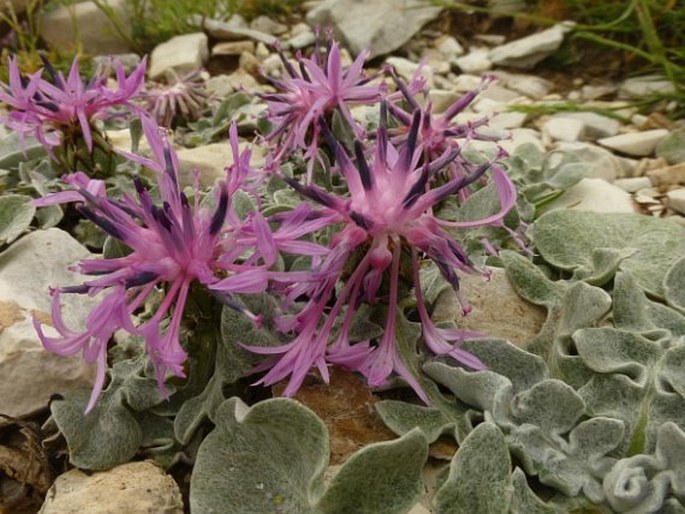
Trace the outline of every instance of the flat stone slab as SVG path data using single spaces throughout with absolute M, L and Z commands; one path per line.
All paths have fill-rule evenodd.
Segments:
M 655 129 L 646 131 L 632 133 L 622 134 L 610 137 L 599 139 L 597 143 L 618 152 L 633 156 L 644 157 L 652 155 L 658 143 L 670 133 L 667 129 Z

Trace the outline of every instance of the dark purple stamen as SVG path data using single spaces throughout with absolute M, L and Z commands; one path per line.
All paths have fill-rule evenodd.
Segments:
M 358 140 L 354 140 L 354 146 L 355 154 L 357 161 L 357 166 L 362 184 L 365 190 L 369 191 L 373 186 L 373 178 L 364 154 L 364 149 L 362 143 Z
M 429 164 L 425 164 L 422 170 L 419 178 L 406 195 L 402 202 L 403 209 L 409 209 L 416 201 L 425 191 L 426 185 L 428 181 L 430 174 L 430 169 L 428 165 Z
M 304 196 L 309 198 L 329 208 L 335 208 L 336 204 L 335 197 L 320 189 L 312 185 L 310 186 L 304 186 L 294 179 L 287 177 L 283 177 L 283 180 L 291 186 L 291 187 Z
M 87 294 L 90 290 L 90 286 L 84 284 L 79 285 L 69 286 L 59 288 L 59 293 Z
M 218 206 L 212 217 L 209 230 L 210 235 L 214 236 L 220 231 L 223 225 L 225 220 L 228 207 L 228 191 L 224 188 L 221 192 Z
M 61 77 L 57 72 L 44 53 L 40 51 L 39 55 L 44 64 L 45 67 L 51 77 L 53 82 L 55 86 L 59 87 L 63 92 L 65 89 L 65 85 Z
M 125 287 L 134 287 L 144 285 L 153 281 L 159 277 L 156 273 L 149 271 L 143 271 L 135 276 L 127 279 L 125 283 Z
M 101 216 L 98 215 L 83 205 L 76 206 L 76 210 L 107 233 L 113 237 L 120 240 L 124 240 L 121 234 L 114 224 L 114 223 Z
M 373 222 L 361 214 L 354 211 L 350 211 L 349 215 L 352 220 L 361 228 L 365 230 L 369 230 L 373 226 Z

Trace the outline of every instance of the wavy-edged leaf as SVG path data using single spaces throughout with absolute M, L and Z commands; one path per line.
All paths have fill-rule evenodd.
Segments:
M 23 195 L 13 194 L 0 196 L 0 244 L 5 244 L 10 243 L 16 239 L 22 234 L 28 230 L 35 214 L 36 209 L 31 203 L 31 197 Z
M 280 398 L 267 400 L 248 408 L 239 398 L 231 398 L 222 403 L 215 416 L 216 427 L 200 445 L 190 484 L 190 506 L 194 514 L 233 512 L 261 514 L 268 512 L 284 512 L 313 513 L 323 488 L 323 474 L 328 463 L 329 445 L 325 426 L 321 420 L 307 408 L 292 400 Z
M 435 494 L 435 513 L 442 514 L 462 512 L 504 514 L 508 513 L 513 491 L 511 476 L 511 461 L 505 438 L 499 428 L 492 423 L 485 422 L 477 426 L 462 443 L 451 464 L 448 477 Z
M 352 513 L 367 514 L 396 514 L 407 512 L 418 500 L 423 490 L 421 472 L 428 455 L 428 447 L 426 438 L 423 432 L 417 428 L 396 440 L 368 445 L 351 456 L 333 478 L 327 490 L 317 505 L 317 512 L 324 514 Z
M 576 279 L 590 279 L 599 285 L 609 279 L 616 260 L 621 260 L 615 267 L 630 272 L 638 285 L 651 295 L 660 298 L 664 297 L 663 280 L 666 273 L 673 263 L 685 253 L 685 228 L 664 220 L 635 214 L 601 213 L 567 210 L 556 210 L 541 216 L 534 224 L 532 234 L 535 244 L 545 260 L 559 268 L 573 272 Z
M 448 418 L 440 409 L 433 407 L 428 407 L 395 400 L 383 400 L 375 403 L 375 408 L 385 424 L 394 432 L 399 435 L 404 435 L 417 428 L 419 428 L 425 435 L 429 443 L 436 441 L 439 436 L 454 426 L 453 421 Z
M 667 273 L 664 279 L 664 285 L 665 297 L 668 304 L 682 313 L 685 314 L 685 256 L 674 263 Z

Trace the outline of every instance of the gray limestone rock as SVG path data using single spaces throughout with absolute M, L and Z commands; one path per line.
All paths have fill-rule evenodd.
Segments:
M 569 30 L 568 23 L 559 24 L 540 32 L 505 44 L 494 48 L 490 51 L 489 56 L 490 60 L 496 65 L 507 66 L 524 69 L 529 69 L 535 66 L 539 62 L 553 53 L 557 50 L 563 41 L 565 35 Z
M 106 0 L 105 2 L 115 15 L 117 20 L 116 25 L 93 1 L 88 1 L 67 5 L 60 4 L 42 14 L 40 22 L 40 34 L 50 48 L 63 52 L 73 51 L 79 43 L 89 54 L 108 54 L 125 53 L 133 50 L 127 40 L 131 36 L 130 32 L 122 34 L 118 30 L 130 31 L 131 25 L 125 0 Z
M 307 14 L 307 22 L 313 26 L 332 26 L 337 37 L 343 39 L 352 53 L 356 55 L 364 49 L 370 49 L 371 58 L 389 53 L 403 45 L 427 23 L 437 18 L 442 9 L 419 0 L 324 0 Z
M 126 463 L 106 471 L 87 474 L 77 469 L 73 469 L 59 476 L 48 492 L 46 499 L 39 514 L 79 514 L 84 513 L 95 514 L 146 513 L 180 514 L 184 513 L 182 496 L 177 483 L 159 467 L 150 461 Z
M 169 70 L 173 70 L 176 74 L 181 75 L 200 69 L 209 58 L 208 39 L 204 33 L 198 32 L 174 37 L 156 47 L 151 53 L 148 74 L 150 78 L 154 80 L 162 78 Z

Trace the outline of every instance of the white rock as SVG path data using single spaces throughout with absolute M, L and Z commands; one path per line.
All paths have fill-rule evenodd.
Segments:
M 666 129 L 654 129 L 647 131 L 623 134 L 597 140 L 597 142 L 601 145 L 616 151 L 633 156 L 648 156 L 652 155 L 657 144 L 668 135 L 669 131 Z
M 613 184 L 630 193 L 634 193 L 642 189 L 651 187 L 652 185 L 651 180 L 647 177 L 630 177 L 628 178 L 621 178 L 614 181 Z
M 481 82 L 481 78 L 476 75 L 472 75 L 464 73 L 457 76 L 454 80 L 452 84 L 453 89 L 459 92 L 463 93 L 468 92 L 474 90 L 478 88 Z
M 332 26 L 336 35 L 344 40 L 351 52 L 355 55 L 365 49 L 371 50 L 370 58 L 387 54 L 400 47 L 408 41 L 427 23 L 437 18 L 443 8 L 428 5 L 420 0 L 376 0 L 372 1 L 360 0 L 325 0 L 307 13 L 307 22 L 312 26 Z
M 77 469 L 73 469 L 57 477 L 48 494 L 39 514 L 110 514 L 127 512 L 132 513 L 150 513 L 183 514 L 183 499 L 178 485 L 173 478 L 151 461 L 125 463 L 109 470 L 87 474 Z
M 131 51 L 130 43 L 119 33 L 109 17 L 92 1 L 86 1 L 66 6 L 62 4 L 52 6 L 53 8 L 42 13 L 40 17 L 40 35 L 51 49 L 63 52 L 69 52 L 75 50 L 79 42 L 85 51 L 92 54 L 113 54 Z M 131 27 L 129 16 L 125 0 L 108 0 L 107 4 L 121 22 L 123 28 Z
M 307 32 L 302 32 L 291 38 L 286 41 L 285 46 L 294 49 L 300 49 L 308 47 L 313 45 L 316 41 L 316 37 L 314 33 L 310 30 L 306 31 Z
M 27 416 L 47 407 L 50 399 L 55 394 L 63 394 L 75 389 L 90 389 L 95 379 L 95 367 L 84 362 L 80 354 L 69 357 L 64 357 L 51 353 L 44 349 L 33 326 L 32 317 L 37 316 L 44 322 L 50 322 L 50 317 L 42 311 L 25 311 L 12 302 L 0 301 L 0 314 L 4 319 L 0 319 L 0 391 L 0 412 L 10 416 L 19 417 Z M 13 322 L 6 317 L 14 308 L 22 320 Z M 47 336 L 58 337 L 58 332 L 44 324 L 43 328 Z M 45 297 L 50 298 L 46 291 Z M 12 324 L 5 325 L 6 321 Z
M 410 81 L 415 72 L 419 69 L 420 64 L 405 58 L 399 57 L 390 57 L 386 59 L 386 63 L 394 67 L 399 76 L 406 81 Z M 433 84 L 433 72 L 431 68 L 427 66 L 423 66 L 421 69 L 421 74 L 424 78 L 428 87 L 431 88 Z
M 543 126 L 543 131 L 552 139 L 557 141 L 574 142 L 579 141 L 582 137 L 585 130 L 585 125 L 583 121 L 571 118 L 564 118 L 552 117 L 545 122 Z
M 261 15 L 253 19 L 250 23 L 250 29 L 263 33 L 270 34 L 276 36 L 283 34 L 288 31 L 288 26 L 275 21 L 267 16 Z
M 546 207 L 545 211 L 562 208 L 584 211 L 624 213 L 635 213 L 635 208 L 631 196 L 622 189 L 609 183 L 603 179 L 591 178 L 585 178 L 570 188 Z
M 659 93 L 670 94 L 675 92 L 673 84 L 662 76 L 658 75 L 645 76 L 630 78 L 624 81 L 619 88 L 619 97 L 624 98 L 639 98 Z
M 477 48 L 470 51 L 469 53 L 454 60 L 454 62 L 459 68 L 459 69 L 465 73 L 479 73 L 490 70 L 492 67 L 492 62 L 489 57 L 489 50 L 484 48 Z
M 434 47 L 441 53 L 449 60 L 457 57 L 464 54 L 464 49 L 454 37 L 447 35 L 443 35 L 434 41 Z
M 522 299 L 512 287 L 503 268 L 488 268 L 492 275 L 489 281 L 480 275 L 460 275 L 460 288 L 473 309 L 469 315 L 463 316 L 455 295 L 451 290 L 446 291 L 437 301 L 434 313 L 434 320 L 455 320 L 459 328 L 481 332 L 489 337 L 502 338 L 522 347 L 537 335 L 546 318 L 545 310 Z
M 625 170 L 621 159 L 617 157 L 607 150 L 590 143 L 580 142 L 566 142 L 560 141 L 555 146 L 556 149 L 573 152 L 588 168 L 588 172 L 586 178 L 593 178 L 602 179 L 608 182 L 612 182 L 618 177 L 625 176 Z
M 479 95 L 478 99 L 488 99 L 503 103 L 513 102 L 522 98 L 521 94 L 498 84 L 491 84 Z
M 554 115 L 553 118 L 566 119 L 573 119 L 582 121 L 585 126 L 585 136 L 592 139 L 599 138 L 610 137 L 618 134 L 621 124 L 618 120 L 592 112 L 562 112 Z
M 488 123 L 489 128 L 497 130 L 506 130 L 519 128 L 523 126 L 527 118 L 527 114 L 522 112 L 510 111 L 506 112 L 502 112 L 492 117 Z
M 510 74 L 502 82 L 507 88 L 527 97 L 533 99 L 540 99 L 549 93 L 555 85 L 552 82 L 540 77 L 532 76 L 534 75 L 514 74 Z
M 668 207 L 681 214 L 685 214 L 685 188 L 681 188 L 670 191 L 666 195 L 668 202 Z
M 45 351 L 31 323 L 34 315 L 44 322 L 50 322 L 51 300 L 48 288 L 78 284 L 83 278 L 77 273 L 69 271 L 69 267 L 81 259 L 91 256 L 90 252 L 67 233 L 57 228 L 41 231 L 36 231 L 20 239 L 0 255 L 0 377 L 0 412 L 17 417 L 25 416 L 46 407 L 50 396 L 77 388 L 90 388 L 94 379 L 94 368 L 84 363 L 80 354 L 68 359 Z M 63 309 L 62 313 L 66 325 L 76 330 L 82 329 L 86 318 L 95 300 L 76 294 L 65 294 L 61 296 Z M 49 326 L 43 325 L 47 335 L 55 336 L 58 334 Z
M 226 179 L 225 167 L 229 166 L 234 162 L 231 148 L 228 142 L 221 143 L 214 143 L 194 148 L 184 148 L 177 151 L 180 170 L 179 181 L 183 187 L 193 185 L 194 171 L 199 171 L 199 182 L 202 187 L 211 187 L 219 179 Z M 239 147 L 241 152 L 249 145 L 252 151 L 250 164 L 255 167 L 263 164 L 264 158 L 259 145 L 251 145 L 246 142 L 240 142 Z
M 581 88 L 581 98 L 585 100 L 593 100 L 614 94 L 617 90 L 617 86 L 610 84 L 603 85 L 586 85 Z
M 229 22 L 224 22 L 211 19 L 207 19 L 199 15 L 191 16 L 191 21 L 204 29 L 207 33 L 217 40 L 239 40 L 247 38 L 255 41 L 264 43 L 267 45 L 272 45 L 278 40 L 275 36 L 257 30 L 253 30 L 237 24 Z
M 541 152 L 545 152 L 545 147 L 541 141 L 541 136 L 539 132 L 533 129 L 527 128 L 515 128 L 509 131 L 511 138 L 500 141 L 500 144 L 504 150 L 511 154 L 521 145 L 529 143 L 534 144 Z
M 148 70 L 148 74 L 151 79 L 156 80 L 162 78 L 165 74 L 167 70 L 172 70 L 181 75 L 200 69 L 209 58 L 208 39 L 204 33 L 198 32 L 174 37 L 166 42 L 155 47 L 150 56 L 150 65 Z
M 213 56 L 220 55 L 220 56 L 227 55 L 231 55 L 240 56 L 243 52 L 254 53 L 255 49 L 255 43 L 249 39 L 244 41 L 239 41 L 219 42 L 212 47 L 211 53 Z
M 569 30 L 568 26 L 563 24 L 557 24 L 557 25 L 538 33 L 505 44 L 492 49 L 489 54 L 489 58 L 494 64 L 518 68 L 529 69 L 542 60 L 556 51 L 563 41 L 565 33 Z

